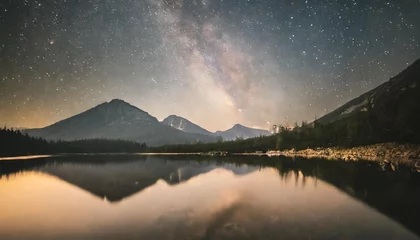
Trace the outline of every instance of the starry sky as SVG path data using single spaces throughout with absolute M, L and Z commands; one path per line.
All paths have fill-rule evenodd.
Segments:
M 161 120 L 171 114 L 180 115 L 210 130 L 227 129 L 236 123 L 268 129 L 274 124 L 290 124 L 318 117 L 386 81 L 420 57 L 420 0 L 382 1 L 378 0 L 139 0 L 4 0 L 0 2 L 0 124 L 12 127 L 43 127 L 115 98 L 122 99 L 146 111 Z

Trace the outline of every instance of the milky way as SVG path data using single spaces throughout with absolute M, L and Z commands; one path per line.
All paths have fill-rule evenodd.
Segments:
M 68 117 L 113 98 L 123 99 L 161 119 L 171 114 L 180 115 L 210 130 L 225 129 L 236 123 L 268 129 L 273 124 L 285 124 L 314 119 L 387 80 L 420 57 L 420 4 L 419 0 L 393 1 L 368 0 L 360 1 L 326 1 L 188 0 L 80 0 L 40 1 L 11 0 L 0 3 L 0 124 L 17 127 L 40 127 Z

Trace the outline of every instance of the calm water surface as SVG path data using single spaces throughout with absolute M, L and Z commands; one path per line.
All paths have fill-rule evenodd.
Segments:
M 216 158 L 188 157 L 102 156 L 69 156 L 65 157 L 18 161 L 0 161 L 0 239 L 419 239 L 420 227 L 420 176 L 406 169 L 399 169 L 395 172 L 383 167 L 364 162 L 360 163 L 350 163 L 334 161 L 254 157 Z

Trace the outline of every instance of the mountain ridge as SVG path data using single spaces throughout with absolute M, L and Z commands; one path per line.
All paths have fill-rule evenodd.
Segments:
M 243 125 L 239 124 L 235 124 L 232 128 L 222 131 L 216 131 L 213 135 L 220 136 L 225 140 L 234 140 L 238 138 L 242 138 L 244 139 L 262 136 L 267 136 L 272 134 L 270 132 L 266 130 L 247 127 Z
M 415 61 L 405 69 L 387 81 L 372 89 L 364 93 L 359 96 L 352 99 L 336 109 L 329 113 L 314 121 L 323 124 L 327 124 L 338 120 L 346 118 L 358 112 L 362 111 L 366 111 L 370 108 L 375 108 L 375 96 L 379 95 L 383 95 L 392 90 L 397 93 L 395 87 L 402 86 L 400 90 L 404 91 L 415 88 L 417 87 L 420 76 L 420 59 Z
M 238 138 L 251 138 L 261 136 L 266 136 L 271 134 L 270 132 L 262 129 L 251 128 L 244 126 L 240 124 L 236 124 L 232 127 L 226 130 L 222 131 L 220 130 L 215 132 L 211 132 L 205 129 L 183 117 L 175 115 L 170 115 L 161 122 L 179 130 L 191 133 L 197 133 L 209 135 L 223 138 L 223 140 L 234 140 Z
M 33 129 L 27 129 L 22 132 L 35 137 L 40 137 L 49 140 L 74 140 L 98 138 L 127 140 L 140 142 L 144 142 L 150 146 L 154 146 L 168 144 L 173 144 L 202 141 L 203 142 L 210 142 L 215 141 L 215 137 L 201 134 L 183 132 L 160 123 L 157 118 L 138 108 L 120 99 L 114 99 L 109 102 L 105 102 L 73 116 L 62 120 L 43 128 Z

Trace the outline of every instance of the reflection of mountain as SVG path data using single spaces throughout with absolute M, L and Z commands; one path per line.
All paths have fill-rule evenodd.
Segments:
M 88 163 L 82 162 L 69 162 L 54 164 L 48 164 L 38 170 L 40 171 L 55 176 L 63 180 L 79 187 L 101 198 L 105 198 L 112 202 L 119 201 L 129 196 L 139 192 L 156 183 L 159 179 L 163 179 L 169 184 L 177 184 L 183 182 L 200 174 L 208 172 L 219 167 L 213 164 L 201 164 L 197 162 L 177 161 L 168 161 L 160 158 L 152 157 L 145 160 L 139 161 L 117 162 L 108 162 L 100 164 L 92 162 Z M 246 174 L 256 170 L 256 167 L 235 167 L 228 165 L 220 166 L 237 174 Z
M 279 158 L 271 159 L 248 157 L 224 158 L 210 158 L 194 156 L 170 157 L 118 156 L 103 155 L 105 156 L 78 156 L 24 161 L 0 161 L 0 176 L 5 176 L 21 171 L 41 171 L 57 177 L 91 193 L 101 198 L 105 197 L 110 201 L 119 201 L 131 195 L 138 193 L 151 186 L 161 179 L 172 185 L 178 184 L 218 168 L 223 168 L 232 172 L 236 175 L 244 175 L 257 170 L 261 167 L 271 167 L 277 170 L 280 177 L 284 179 L 292 179 L 296 176 L 303 176 L 302 184 L 306 183 L 305 178 L 316 178 L 329 183 L 350 196 L 363 202 L 400 223 L 420 236 L 418 225 L 420 221 L 420 174 L 399 168 L 395 172 L 391 170 L 369 162 L 348 162 L 310 159 L 312 160 Z M 219 217 L 223 219 L 224 209 Z M 211 227 L 208 234 L 211 235 Z

